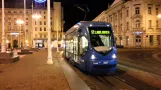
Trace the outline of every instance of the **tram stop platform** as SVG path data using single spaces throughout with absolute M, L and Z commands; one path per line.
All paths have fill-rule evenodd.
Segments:
M 53 64 L 51 65 L 49 65 L 45 62 L 47 62 L 47 50 L 41 50 L 38 52 L 34 52 L 33 54 L 29 54 L 25 56 L 20 58 L 20 60 L 14 63 L 4 64 L 0 64 L 0 90 L 90 90 L 90 89 L 85 83 L 67 63 L 62 57 L 61 52 L 59 52 L 53 51 Z

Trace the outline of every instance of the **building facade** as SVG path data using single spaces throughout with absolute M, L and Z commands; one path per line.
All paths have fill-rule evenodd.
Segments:
M 123 46 L 127 48 L 161 48 L 161 18 L 157 17 L 161 14 L 161 0 L 115 0 L 110 7 L 106 10 L 105 10 L 92 21 L 101 21 L 110 22 L 112 25 L 114 30 L 114 34 L 116 39 L 117 45 Z
M 24 9 L 22 8 L 5 8 L 5 30 L 6 43 L 7 47 L 23 47 L 26 45 L 29 47 L 47 47 L 48 30 L 52 30 L 51 31 L 51 37 L 52 43 L 54 47 L 57 47 L 57 45 L 62 46 L 63 46 L 62 41 L 64 37 L 63 27 L 64 25 L 62 7 L 60 2 L 54 2 L 53 8 L 51 8 L 51 18 L 50 16 L 51 22 L 51 27 L 52 28 L 48 29 L 47 24 L 48 26 L 47 17 L 47 10 L 46 8 L 40 9 L 26 9 L 26 18 L 24 18 Z M 2 16 L 2 12 L 0 9 L 0 37 L 2 37 Z M 18 20 L 21 20 L 25 23 L 17 23 Z M 38 15 L 40 16 L 33 17 L 33 15 Z M 3 39 L 0 39 L 0 44 L 2 40 Z M 58 43 L 57 40 L 57 38 L 58 39 Z M 57 37 L 58 35 L 58 38 Z

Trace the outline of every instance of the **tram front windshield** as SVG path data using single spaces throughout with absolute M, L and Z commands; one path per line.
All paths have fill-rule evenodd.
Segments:
M 90 36 L 91 44 L 94 49 L 99 52 L 106 52 L 111 50 L 113 45 L 114 45 L 113 42 L 113 37 L 111 27 L 89 27 Z

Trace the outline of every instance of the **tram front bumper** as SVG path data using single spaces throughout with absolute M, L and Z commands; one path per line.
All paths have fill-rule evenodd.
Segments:
M 115 59 L 111 60 L 107 60 L 109 61 L 105 60 L 91 60 L 88 62 L 87 63 L 88 71 L 91 73 L 99 73 L 103 72 L 108 73 L 112 73 L 116 71 L 117 60 Z

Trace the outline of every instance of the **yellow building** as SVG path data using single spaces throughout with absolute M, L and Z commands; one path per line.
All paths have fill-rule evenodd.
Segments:
M 127 48 L 161 48 L 161 18 L 158 18 L 158 15 L 161 14 L 161 0 L 115 0 L 110 7 L 106 10 L 105 10 L 92 21 L 101 21 L 110 22 L 112 25 L 114 30 L 115 38 L 116 36 L 117 45 L 122 45 Z
M 24 18 L 24 9 L 22 8 L 5 8 L 5 29 L 6 43 L 7 47 L 20 47 L 20 44 L 23 48 L 26 44 L 29 47 L 47 47 L 48 28 L 47 25 L 47 9 L 26 9 L 26 18 Z M 51 18 L 50 16 L 51 22 L 51 36 L 53 46 L 55 47 L 59 44 L 59 46 L 63 46 L 61 41 L 64 37 L 63 26 L 64 26 L 63 15 L 62 7 L 60 2 L 54 2 L 53 8 L 51 8 Z M 2 37 L 2 20 L 1 22 L 2 16 L 2 9 L 0 9 L 0 38 Z M 21 23 L 17 23 L 18 20 L 21 20 L 25 23 L 19 24 Z M 57 30 L 58 32 L 58 44 L 57 43 Z M 40 16 L 39 18 L 38 16 L 34 17 L 33 15 L 36 15 L 35 14 Z M 1 43 L 2 39 L 0 39 L 0 43 Z M 26 39 L 25 41 L 25 37 L 26 35 Z M 25 30 L 26 27 L 26 32 Z M 21 41 L 21 44 L 20 43 Z

